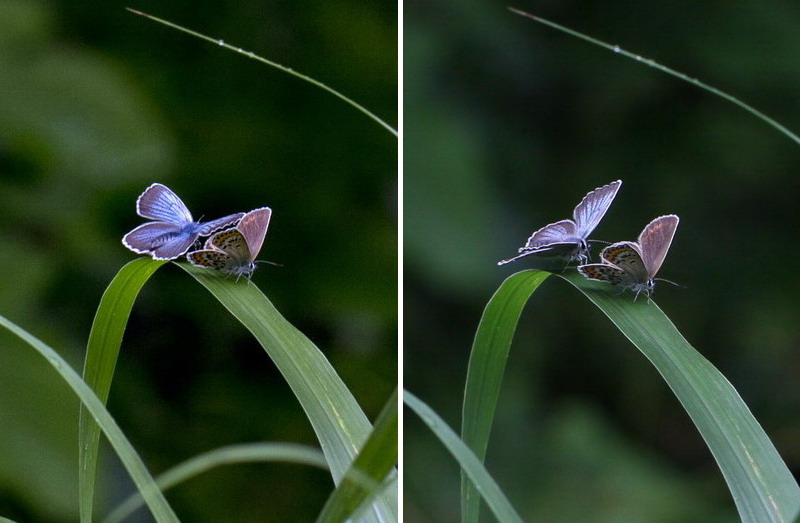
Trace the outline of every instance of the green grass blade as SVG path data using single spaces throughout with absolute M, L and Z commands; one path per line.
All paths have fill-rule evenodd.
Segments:
M 558 275 L 571 283 L 592 301 L 653 364 L 668 384 L 693 420 L 716 460 L 728 485 L 742 520 L 746 522 L 785 522 L 795 517 L 800 509 L 800 488 L 771 442 L 731 384 L 685 340 L 670 321 L 655 304 L 644 299 L 634 302 L 630 294 L 620 294 L 613 288 L 601 283 L 588 281 L 575 272 Z M 524 279 L 530 279 L 532 286 L 541 280 L 542 272 L 531 270 L 512 275 L 502 285 L 496 296 L 509 286 L 522 284 Z M 496 320 L 497 324 L 508 321 L 517 322 L 520 313 L 510 308 L 506 317 Z M 482 323 L 481 329 L 491 329 L 492 325 Z
M 596 305 L 653 364 L 676 395 L 704 438 L 720 468 L 731 492 L 742 522 L 789 522 L 800 512 L 800 488 L 768 437 L 734 388 L 720 372 L 690 345 L 656 304 L 643 299 L 634 302 L 630 294 L 619 294 L 606 284 L 588 281 L 575 272 L 560 276 L 577 288 Z
M 156 520 L 160 522 L 178 522 L 177 518 L 140 458 L 100 400 L 89 387 L 57 352 L 1 315 L 0 324 L 27 343 L 46 359 L 53 368 L 76 394 L 103 431 L 142 494 Z
M 134 302 L 144 284 L 157 269 L 166 262 L 143 257 L 127 264 L 119 271 L 104 293 L 97 310 L 88 341 L 83 373 L 83 379 L 104 405 L 107 400 L 124 331 Z M 81 521 L 92 522 L 92 515 L 100 428 L 82 404 L 80 411 L 79 428 L 79 501 Z
M 140 11 L 135 10 L 130 8 L 126 8 L 129 12 L 149 19 L 156 22 L 198 38 L 232 51 L 242 54 L 249 58 L 278 69 L 283 72 L 307 82 L 333 95 L 351 106 L 377 123 L 396 137 L 399 135 L 396 130 L 376 115 L 364 107 L 353 100 L 321 82 L 287 67 L 257 55 L 253 53 L 231 45 L 221 40 L 215 39 L 168 21 Z
M 724 99 L 745 110 L 774 128 L 795 142 L 800 144 L 800 137 L 778 122 L 750 105 L 723 91 L 707 84 L 697 79 L 658 63 L 651 59 L 644 58 L 639 55 L 629 52 L 617 45 L 613 45 L 548 20 L 514 8 L 509 8 L 509 10 L 521 16 L 525 17 L 574 37 L 611 51 L 617 54 L 661 71 L 698 87 Z
M 13 520 L 0 516 L 0 523 L 18 523 Z
M 325 357 L 313 343 L 281 316 L 265 295 L 251 282 L 245 279 L 237 281 L 218 272 L 182 263 L 178 264 L 199 282 L 254 335 L 285 378 L 307 415 L 318 438 L 329 465 L 334 482 L 338 485 L 373 428 L 352 395 Z M 391 512 L 391 506 L 396 506 L 396 492 L 387 492 L 379 498 L 384 511 Z
M 515 274 L 505 280 L 486 306 L 475 337 L 470 357 L 465 389 L 462 420 L 462 439 L 480 461 L 484 461 L 487 446 L 510 346 L 522 309 L 531 295 L 548 276 L 547 272 L 525 272 Z M 462 470 L 461 492 L 462 521 L 477 522 L 480 508 L 480 496 L 464 470 Z
M 353 462 L 344 479 L 334 491 L 326 503 L 317 520 L 320 523 L 344 522 L 354 514 L 384 487 L 381 483 L 393 470 L 397 463 L 398 427 L 397 389 L 395 389 L 375 423 L 373 431 L 359 454 Z M 359 479 L 363 477 L 372 480 L 370 484 Z M 395 509 L 391 514 L 397 514 Z
M 458 462 L 462 469 L 476 486 L 486 503 L 500 522 L 522 522 L 522 520 L 513 508 L 508 500 L 478 458 L 445 422 L 428 406 L 408 391 L 404 391 L 404 403 L 416 413 L 428 427 L 439 439 Z
M 255 443 L 231 445 L 200 454 L 168 470 L 156 478 L 156 482 L 163 491 L 219 466 L 245 463 L 268 462 L 284 462 L 307 465 L 327 469 L 327 463 L 323 455 L 318 449 L 302 445 L 286 443 L 261 442 Z M 121 521 L 132 513 L 142 505 L 144 501 L 141 495 L 137 493 L 126 500 L 105 518 L 105 523 L 115 523 Z

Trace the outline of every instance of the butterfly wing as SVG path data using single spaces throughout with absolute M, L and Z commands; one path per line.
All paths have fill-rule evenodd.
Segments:
M 122 238 L 122 243 L 129 249 L 138 254 L 149 254 L 157 248 L 162 246 L 166 243 L 180 234 L 181 227 L 173 224 L 161 222 L 148 222 L 133 229 Z
M 239 276 L 245 275 L 249 276 L 255 269 L 255 264 L 244 235 L 236 228 L 231 228 L 216 233 L 205 242 L 205 250 L 199 252 L 209 253 L 214 252 L 225 256 L 211 255 L 204 255 L 208 262 L 206 266 L 218 269 L 228 274 Z M 193 256 L 197 262 L 197 256 Z
M 577 236 L 585 240 L 597 226 L 609 208 L 617 193 L 621 185 L 621 180 L 616 181 L 596 189 L 588 193 L 575 208 L 573 212 L 573 219 L 577 229 Z
M 519 255 L 512 258 L 500 261 L 497 265 L 504 265 L 523 257 L 534 254 L 551 257 L 563 257 L 573 259 L 577 256 L 581 258 L 582 248 L 582 241 L 575 236 L 576 226 L 571 220 L 563 220 L 545 226 L 534 232 L 523 247 L 519 248 Z
M 540 248 L 525 250 L 524 248 L 520 250 L 520 254 L 512 258 L 499 261 L 496 265 L 504 265 L 526 256 L 531 255 L 538 255 L 552 257 L 572 257 L 576 249 L 576 245 L 571 243 L 567 244 L 563 243 L 555 243 Z
M 150 186 L 141 194 L 137 200 L 137 213 L 141 216 L 152 220 L 161 221 L 181 226 L 194 222 L 192 216 L 188 209 L 179 197 L 165 185 L 159 183 L 155 183 Z
M 198 234 L 201 236 L 208 236 L 218 230 L 235 225 L 244 215 L 244 213 L 236 213 L 218 219 L 206 222 L 202 222 L 198 230 Z
M 248 212 L 239 222 L 236 228 L 239 230 L 246 241 L 250 256 L 248 261 L 253 262 L 262 248 L 263 243 L 271 217 L 271 210 L 268 206 Z
M 251 255 L 246 240 L 240 231 L 236 228 L 230 228 L 216 233 L 207 240 L 204 245 L 205 249 L 220 251 L 225 252 L 237 263 L 243 263 L 251 261 Z
M 199 250 L 197 251 L 189 252 L 187 255 L 187 260 L 194 266 L 219 270 L 227 273 L 233 265 L 233 260 L 231 256 L 224 252 L 216 250 Z
M 186 253 L 192 246 L 198 238 L 197 233 L 184 228 L 180 233 L 168 241 L 163 245 L 153 250 L 151 254 L 154 259 L 159 260 L 172 260 Z
M 190 226 L 181 227 L 174 224 L 162 222 L 148 222 L 135 228 L 123 237 L 122 242 L 127 248 L 139 254 L 150 254 L 154 259 L 163 260 L 168 260 L 177 258 L 188 250 L 197 237 Z
M 678 216 L 674 215 L 667 215 L 656 218 L 647 225 L 639 236 L 638 242 L 641 247 L 641 253 L 648 276 L 652 279 L 660 268 L 670 247 L 679 222 Z
M 640 251 L 639 245 L 633 242 L 619 242 L 608 246 L 601 251 L 600 256 L 604 264 L 610 264 L 622 270 L 627 278 L 625 284 L 646 284 L 649 279 L 649 275 L 645 267 Z
M 538 249 L 554 244 L 561 243 L 578 243 L 576 235 L 576 224 L 571 220 L 567 219 L 547 225 L 534 232 L 523 247 L 519 249 L 519 252 Z
M 628 284 L 628 277 L 622 269 L 608 264 L 586 264 L 578 267 L 578 271 L 586 278 L 592 280 L 605 282 L 624 287 Z

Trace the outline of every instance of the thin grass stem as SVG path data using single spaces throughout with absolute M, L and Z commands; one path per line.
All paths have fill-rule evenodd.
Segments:
M 624 50 L 620 46 L 607 43 L 556 23 L 515 8 L 509 7 L 512 12 L 540 23 L 613 52 L 659 70 L 665 73 L 697 86 L 730 102 L 750 113 L 785 135 L 800 145 L 800 138 L 787 128 L 765 114 L 746 103 L 731 95 L 697 79 L 658 63 L 651 59 L 645 58 L 640 55 Z
M 350 98 L 319 81 L 283 65 L 260 56 L 251 51 L 247 51 L 241 48 L 231 45 L 220 39 L 215 39 L 179 25 L 146 13 L 130 8 L 125 9 L 134 14 L 138 15 L 201 39 L 235 52 L 265 64 L 273 67 L 298 78 L 324 90 L 350 105 L 380 125 L 391 133 L 396 137 L 398 136 L 397 130 L 373 113 Z

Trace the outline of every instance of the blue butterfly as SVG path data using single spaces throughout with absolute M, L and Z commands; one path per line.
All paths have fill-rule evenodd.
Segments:
M 208 222 L 195 222 L 189 210 L 178 196 L 163 184 L 153 183 L 137 199 L 137 214 L 153 221 L 147 222 L 135 228 L 123 237 L 122 242 L 127 248 L 138 254 L 148 254 L 158 260 L 172 260 L 187 252 L 200 236 L 208 236 L 220 229 L 233 225 L 241 219 L 244 213 L 233 214 Z

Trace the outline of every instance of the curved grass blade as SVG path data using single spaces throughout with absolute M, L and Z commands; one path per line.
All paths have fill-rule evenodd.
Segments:
M 654 302 L 645 300 L 634 301 L 629 294 L 618 295 L 611 287 L 599 282 L 589 282 L 576 273 L 560 275 L 578 289 L 598 307 L 653 364 L 673 391 L 701 433 L 721 470 L 731 492 L 741 519 L 746 522 L 784 522 L 792 520 L 800 510 L 800 488 L 772 443 L 732 385 L 714 366 L 691 346 Z
M 795 142 L 800 144 L 800 138 L 787 128 L 765 114 L 746 103 L 731 95 L 697 79 L 658 63 L 651 59 L 644 58 L 639 55 L 629 52 L 617 45 L 612 45 L 587 35 L 524 11 L 509 7 L 509 10 L 521 16 L 525 17 L 552 28 L 588 42 L 656 69 L 694 85 L 724 99 L 745 110 L 774 128 Z
M 457 461 L 470 480 L 475 483 L 484 500 L 500 522 L 522 522 L 522 520 L 513 508 L 508 500 L 478 458 L 444 421 L 428 406 L 408 391 L 404 391 L 404 403 L 416 413 L 445 446 Z
M 323 454 L 316 448 L 297 444 L 268 442 L 231 445 L 200 454 L 170 469 L 157 477 L 156 482 L 163 492 L 180 483 L 188 480 L 218 466 L 262 462 L 284 462 L 314 466 L 324 469 L 328 468 Z M 141 494 L 137 493 L 126 500 L 105 518 L 105 523 L 116 523 L 123 520 L 143 504 Z
M 148 257 L 141 257 L 125 265 L 118 273 L 109 285 L 102 297 L 95 316 L 89 337 L 84 365 L 83 378 L 87 385 L 92 389 L 104 405 L 107 400 L 124 331 L 134 302 L 144 284 L 156 270 L 166 262 L 154 260 Z M 93 503 L 100 429 L 94 420 L 88 413 L 85 406 L 81 404 L 79 424 L 79 502 L 81 521 L 92 522 Z
M 376 115 L 358 103 L 330 87 L 315 79 L 280 64 L 257 55 L 250 51 L 246 51 L 242 49 L 231 45 L 221 40 L 217 40 L 197 32 L 168 21 L 140 11 L 135 10 L 131 8 L 125 8 L 130 12 L 177 30 L 246 56 L 287 73 L 326 91 L 353 107 L 377 123 L 396 137 L 399 135 L 396 130 Z
M 177 518 L 140 458 L 100 400 L 91 389 L 56 351 L 4 317 L 0 315 L 0 324 L 8 329 L 32 347 L 43 356 L 76 394 L 103 431 L 144 498 L 156 520 L 160 522 L 178 522 Z
M 533 274 L 526 272 L 516 273 L 505 280 L 486 306 L 477 331 L 470 356 L 464 398 L 462 418 L 462 439 L 480 461 L 484 461 L 487 446 L 510 346 L 522 309 L 531 295 L 550 273 L 537 271 Z M 477 490 L 462 469 L 461 491 L 462 521 L 477 522 L 480 508 L 480 499 Z
M 602 283 L 588 281 L 576 273 L 558 275 L 577 288 L 593 302 L 654 365 L 676 395 L 698 428 L 716 460 L 731 491 L 742 521 L 749 522 L 784 522 L 793 519 L 800 510 L 800 488 L 771 442 L 731 384 L 683 338 L 672 323 L 654 303 L 643 300 L 635 302 L 629 294 L 618 295 L 615 289 Z M 507 286 L 518 285 L 518 279 L 537 281 L 541 278 L 541 272 L 530 270 L 510 276 L 500 287 L 498 294 Z M 518 315 L 511 310 L 509 316 L 518 319 Z M 491 329 L 491 325 L 482 325 L 481 329 Z
M 0 516 L 0 523 L 18 523 L 13 520 Z
M 354 514 L 384 487 L 381 483 L 393 470 L 397 463 L 398 427 L 397 389 L 395 389 L 376 421 L 371 435 L 352 464 L 343 480 L 328 499 L 317 520 L 320 523 L 344 522 Z M 372 485 L 367 484 L 362 478 L 371 480 Z
M 267 298 L 251 281 L 229 279 L 217 271 L 195 267 L 182 262 L 180 266 L 200 283 L 255 336 L 284 377 L 306 413 L 318 438 L 329 465 L 335 484 L 339 484 L 372 430 L 371 425 L 352 395 L 325 357 L 315 345 L 281 315 Z M 379 509 L 383 514 L 382 518 L 388 520 L 394 518 L 391 507 L 396 505 L 396 492 L 388 492 L 379 496 Z

